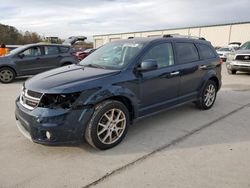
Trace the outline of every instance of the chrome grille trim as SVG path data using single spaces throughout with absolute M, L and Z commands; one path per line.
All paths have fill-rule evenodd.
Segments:
M 31 110 L 35 109 L 38 105 L 43 95 L 42 93 L 40 98 L 33 97 L 28 94 L 28 90 L 27 89 L 23 89 L 25 90 L 22 90 L 20 97 L 20 102 L 22 106 L 30 110 Z M 33 106 L 29 105 L 30 103 L 34 103 L 35 105 Z
M 235 60 L 247 62 L 250 62 L 250 54 L 239 54 L 235 56 Z

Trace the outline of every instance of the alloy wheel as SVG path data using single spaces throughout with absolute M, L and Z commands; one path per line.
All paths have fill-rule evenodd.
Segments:
M 213 103 L 215 99 L 216 93 L 216 89 L 214 85 L 213 84 L 209 84 L 205 92 L 204 97 L 204 104 L 208 107 L 210 107 Z
M 123 111 L 119 109 L 115 108 L 113 108 L 104 113 L 100 119 L 100 120 L 97 127 L 97 131 L 98 139 L 104 144 L 110 144 L 114 143 L 122 136 L 124 131 L 126 127 L 126 117 Z
M 7 69 L 4 69 L 0 71 L 0 79 L 1 81 L 6 83 L 10 82 L 13 78 L 14 76 L 13 72 Z

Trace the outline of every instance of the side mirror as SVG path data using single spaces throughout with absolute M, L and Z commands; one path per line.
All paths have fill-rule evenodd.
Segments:
M 144 61 L 143 61 L 137 69 L 139 71 L 147 71 L 156 70 L 158 67 L 157 61 L 153 59 L 149 59 Z
M 21 53 L 22 54 L 18 54 L 18 57 L 22 59 L 23 57 L 24 59 L 25 55 Z

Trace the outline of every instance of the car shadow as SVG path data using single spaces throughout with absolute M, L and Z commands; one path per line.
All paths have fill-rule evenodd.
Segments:
M 18 77 L 11 83 L 20 83 L 24 82 L 30 78 L 32 77 L 30 76 L 27 76 L 23 77 Z
M 195 107 L 192 103 L 171 110 L 165 111 L 155 115 L 148 117 L 137 122 L 131 127 L 123 142 L 117 146 L 111 149 L 104 151 L 99 151 L 91 147 L 86 143 L 79 146 L 82 149 L 87 152 L 94 153 L 102 156 L 111 155 L 123 155 L 126 153 L 150 153 L 161 148 L 168 147 L 175 144 L 176 141 L 181 140 L 187 136 L 193 136 L 193 132 L 196 132 L 196 130 L 210 123 L 212 127 L 216 124 L 212 123 L 216 118 L 208 118 L 211 117 L 217 113 L 216 106 L 209 111 L 201 111 Z M 226 143 L 232 143 L 246 141 L 250 139 L 248 134 L 242 137 L 242 135 L 229 137 L 223 139 L 223 134 L 226 134 L 221 131 L 221 135 L 217 133 L 217 137 L 214 139 L 207 139 L 202 142 L 197 143 L 193 143 L 190 145 L 186 145 L 185 148 L 189 148 L 198 147 L 209 145 L 214 145 Z M 221 114 L 218 117 L 218 119 L 225 115 Z M 206 121 L 203 122 L 202 118 L 207 118 Z M 215 134 L 211 135 L 215 137 Z
M 195 132 L 196 130 L 209 124 L 214 127 L 214 121 L 223 117 L 234 109 L 240 105 L 236 104 L 226 104 L 229 99 L 225 99 L 223 94 L 217 97 L 219 98 L 212 109 L 205 111 L 197 109 L 193 103 L 190 103 L 173 109 L 167 110 L 135 122 L 130 128 L 124 140 L 117 146 L 108 150 L 104 150 L 102 151 L 94 148 L 85 142 L 78 144 L 73 144 L 58 146 L 52 146 L 50 147 L 46 146 L 42 147 L 44 151 L 48 150 L 58 154 L 62 152 L 66 154 L 72 153 L 73 155 L 89 154 L 101 156 L 120 156 L 126 154 L 134 154 L 139 157 L 157 150 L 174 145 L 176 141 L 181 140 L 189 135 L 188 137 L 193 136 L 192 132 Z M 221 139 L 225 133 L 221 132 L 218 139 L 207 139 L 207 141 L 186 145 L 187 148 L 198 147 L 206 145 L 213 145 L 225 143 L 231 143 L 245 141 L 249 141 L 249 133 L 244 136 L 233 136 L 225 139 Z M 34 144 L 35 149 L 42 148 L 39 146 Z

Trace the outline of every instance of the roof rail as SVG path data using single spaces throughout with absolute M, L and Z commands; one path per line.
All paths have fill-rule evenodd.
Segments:
M 162 36 L 164 37 L 162 38 L 187 38 L 194 39 L 203 40 L 207 40 L 203 37 L 199 37 L 187 35 L 173 34 L 166 34 Z

